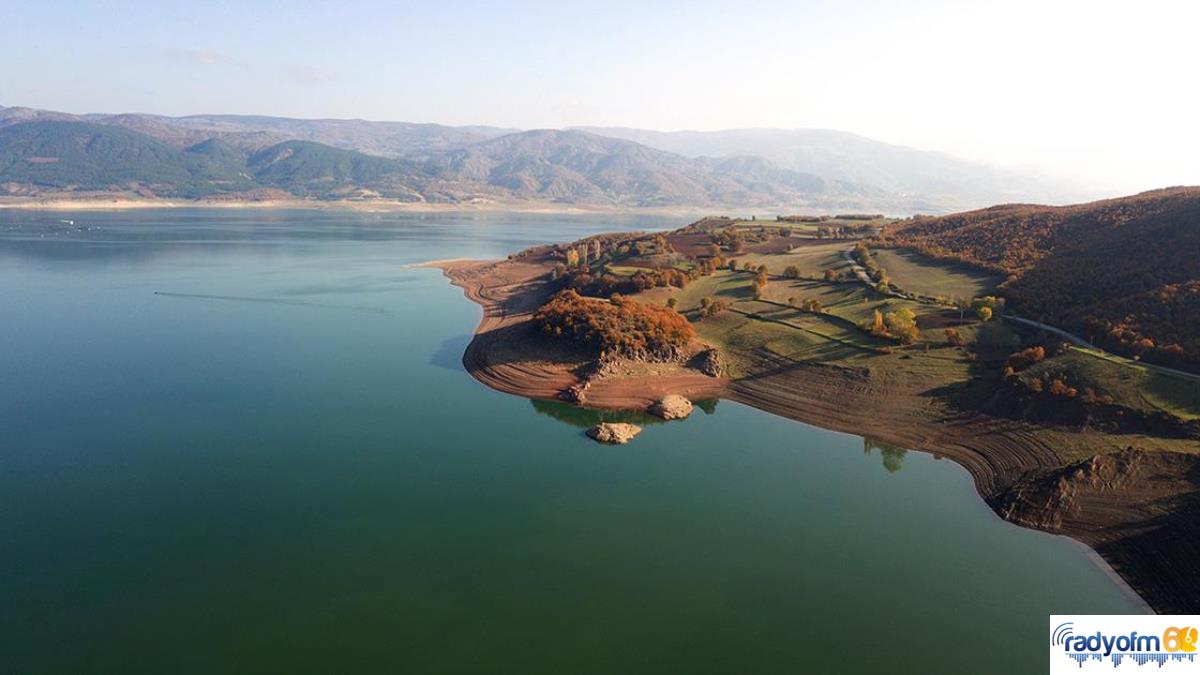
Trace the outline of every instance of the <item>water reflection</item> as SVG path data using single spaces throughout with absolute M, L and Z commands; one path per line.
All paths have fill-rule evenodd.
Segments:
M 535 399 L 530 399 L 532 406 L 538 413 L 576 427 L 587 428 L 603 422 L 618 422 L 642 425 L 660 424 L 665 421 L 647 413 L 635 411 L 605 410 L 581 407 L 565 402 Z
M 463 354 L 473 338 L 472 334 L 467 333 L 452 337 L 442 341 L 431 357 L 429 363 L 440 368 L 456 371 L 463 371 Z
M 891 473 L 897 473 L 902 467 L 903 461 L 908 451 L 901 447 L 885 443 L 865 436 L 863 440 L 864 446 L 864 454 L 870 456 L 873 450 L 879 449 L 884 468 Z
M 587 428 L 603 422 L 618 422 L 644 425 L 665 423 L 663 419 L 644 412 L 615 410 L 606 410 L 580 407 L 566 402 L 534 399 L 530 399 L 532 406 L 538 413 L 576 427 Z M 694 406 L 708 415 L 715 414 L 718 399 L 692 401 Z

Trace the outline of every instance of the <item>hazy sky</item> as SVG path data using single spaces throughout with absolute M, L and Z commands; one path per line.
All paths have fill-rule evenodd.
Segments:
M 999 164 L 1037 167 L 1130 190 L 1173 184 L 1200 184 L 1200 89 L 1197 79 L 1200 2 L 1134 0 L 962 2 L 757 2 L 453 2 L 56 2 L 10 2 L 0 23 L 0 105 L 22 105 L 75 112 L 236 113 L 484 124 L 526 128 L 594 124 L 677 130 L 762 126 L 832 128 Z

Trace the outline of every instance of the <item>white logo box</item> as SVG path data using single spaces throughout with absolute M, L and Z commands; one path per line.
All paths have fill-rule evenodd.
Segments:
M 1114 672 L 1200 673 L 1200 615 L 1050 615 L 1049 627 L 1050 673 L 1056 675 L 1071 673 Z

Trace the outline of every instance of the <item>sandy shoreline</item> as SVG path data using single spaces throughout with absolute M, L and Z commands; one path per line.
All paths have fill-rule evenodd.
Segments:
M 1095 482 L 1072 488 L 1071 508 L 1057 507 L 1053 477 L 1064 465 L 1054 450 L 1061 443 L 1080 442 L 1074 433 L 1015 420 L 959 411 L 926 393 L 933 384 L 916 378 L 892 380 L 822 363 L 758 362 L 755 376 L 731 382 L 705 377 L 677 380 L 659 377 L 613 379 L 589 390 L 588 407 L 643 409 L 664 392 L 696 398 L 728 398 L 783 417 L 950 459 L 968 470 L 982 499 L 1001 517 L 1016 524 L 1070 537 L 1094 551 L 1095 559 L 1156 612 L 1175 613 L 1200 609 L 1200 581 L 1188 566 L 1200 557 L 1200 545 L 1192 535 L 1200 526 L 1185 512 L 1169 513 L 1171 530 L 1162 525 L 1163 516 L 1148 505 L 1176 498 L 1194 457 L 1157 452 L 1138 467 L 1126 485 Z M 539 281 L 551 266 L 535 256 L 499 261 L 460 260 L 430 261 L 422 265 L 438 268 L 482 310 L 482 318 L 462 360 L 470 375 L 493 389 L 523 397 L 553 399 L 577 381 L 571 370 L 580 364 L 579 357 L 552 353 L 527 330 L 529 317 L 547 296 Z M 1096 455 L 1122 452 L 1124 440 L 1118 436 L 1094 433 Z

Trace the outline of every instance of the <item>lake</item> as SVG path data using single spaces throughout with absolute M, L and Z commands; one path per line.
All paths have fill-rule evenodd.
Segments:
M 405 266 L 429 259 L 502 256 L 534 243 L 571 240 L 601 231 L 676 227 L 683 219 L 584 216 L 359 214 L 340 211 L 178 210 L 103 213 L 0 212 L 0 664 L 12 673 L 994 673 L 1042 672 L 1046 668 L 1047 615 L 1143 611 L 1081 547 L 1069 540 L 1008 525 L 984 506 L 965 471 L 948 461 L 789 421 L 729 401 L 709 402 L 685 421 L 651 425 L 629 446 L 600 446 L 582 435 L 588 411 L 496 393 L 470 379 L 459 362 L 480 312 L 436 271 Z

